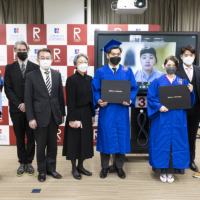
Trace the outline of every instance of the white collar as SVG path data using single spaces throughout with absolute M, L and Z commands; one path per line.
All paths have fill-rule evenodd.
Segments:
M 116 68 L 118 71 L 119 67 L 119 63 L 116 67 L 111 66 L 108 62 L 109 67 L 112 69 L 112 68 Z
M 44 73 L 47 71 L 46 70 L 45 71 L 44 69 L 40 67 L 41 72 Z M 51 73 L 50 67 L 48 70 L 47 70 L 48 71 Z
M 183 65 L 184 69 L 186 69 L 190 67 L 187 66 L 183 63 Z M 193 69 L 193 64 L 190 68 L 191 69 Z

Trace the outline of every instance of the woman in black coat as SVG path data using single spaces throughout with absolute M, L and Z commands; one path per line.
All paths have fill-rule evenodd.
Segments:
M 91 76 L 84 74 L 87 70 L 89 64 L 89 60 L 86 54 L 78 54 L 74 59 L 74 64 L 76 67 L 76 73 L 68 78 L 66 84 L 67 108 L 67 118 L 65 128 L 64 140 L 63 147 L 63 156 L 66 156 L 66 160 L 71 160 L 72 166 L 72 174 L 74 178 L 80 180 L 81 178 L 80 173 L 89 176 L 93 174 L 83 168 L 83 162 L 85 159 L 92 158 L 94 153 L 93 150 L 93 130 L 92 126 L 94 122 L 94 118 L 95 114 L 94 110 L 92 108 L 93 97 L 91 85 L 92 80 Z M 76 161 L 78 158 L 78 164 L 76 167 Z

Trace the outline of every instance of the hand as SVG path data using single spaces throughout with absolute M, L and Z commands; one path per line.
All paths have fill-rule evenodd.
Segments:
M 25 103 L 21 103 L 19 106 L 20 111 L 25 112 L 26 112 L 25 107 Z
M 128 106 L 133 102 L 130 100 L 130 104 L 126 103 L 128 102 L 123 102 L 123 105 Z
M 163 106 L 158 110 L 161 112 L 167 112 L 169 110 L 164 106 Z
M 82 124 L 81 121 L 70 121 L 69 124 L 70 127 L 73 128 L 80 128 L 78 127 L 82 128 Z
M 64 123 L 64 116 L 62 116 L 62 123 Z
M 188 84 L 188 88 L 190 91 L 191 93 L 193 90 L 193 85 L 192 84 Z
M 35 129 L 37 128 L 37 123 L 35 119 L 34 120 L 30 120 L 29 123 L 30 128 Z
M 92 124 L 93 126 L 95 122 L 95 118 L 93 117 L 92 117 Z
M 101 98 L 99 101 L 98 99 L 98 104 L 102 107 L 103 107 L 107 106 L 108 102 L 102 102 Z

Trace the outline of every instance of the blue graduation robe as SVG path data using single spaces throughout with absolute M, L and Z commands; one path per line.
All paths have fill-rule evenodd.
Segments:
M 129 107 L 121 104 L 109 104 L 104 107 L 100 107 L 99 112 L 98 124 L 97 135 L 97 151 L 102 152 L 108 154 L 120 153 L 125 155 L 126 153 L 130 152 L 130 126 L 129 111 Z M 137 85 L 131 68 L 120 65 L 119 69 L 117 71 L 115 76 L 113 72 L 107 64 L 104 67 L 97 69 L 92 82 L 93 100 L 93 107 L 94 109 L 98 107 L 97 101 L 101 98 L 101 80 L 118 80 L 131 81 L 131 87 L 130 96 L 132 103 L 130 107 L 135 108 L 135 101 L 139 86 Z
M 150 136 L 149 145 L 149 162 L 152 167 L 157 168 L 169 168 L 170 154 L 171 146 L 172 148 L 172 160 L 173 168 L 180 169 L 185 169 L 189 167 L 190 160 L 189 145 L 188 141 L 187 120 L 186 110 L 170 110 L 167 112 L 160 112 L 159 110 L 162 106 L 159 101 L 159 86 L 165 86 L 186 84 L 190 83 L 186 79 L 182 79 L 177 76 L 172 84 L 170 83 L 165 74 L 159 78 L 155 79 L 150 85 L 148 90 L 147 99 L 147 107 L 148 115 L 151 120 Z M 194 91 L 191 93 L 191 103 L 193 107 L 195 99 Z

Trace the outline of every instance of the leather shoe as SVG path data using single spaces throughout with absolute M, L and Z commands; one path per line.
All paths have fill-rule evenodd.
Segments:
M 47 172 L 47 175 L 53 176 L 52 177 L 57 179 L 61 179 L 63 177 L 57 172 Z
M 191 162 L 189 168 L 190 166 L 190 169 L 196 172 L 200 171 L 198 169 L 198 168 L 194 162 Z
M 122 168 L 116 168 L 116 172 L 117 172 L 119 177 L 123 179 L 126 177 L 125 173 Z
M 107 176 L 108 168 L 102 168 L 100 174 L 100 178 L 106 178 Z
M 46 174 L 44 173 L 39 173 L 38 177 L 38 181 L 43 182 L 46 180 Z
M 87 176 L 92 176 L 92 173 L 84 169 L 85 168 L 81 169 L 77 168 L 78 172 Z
M 82 176 L 79 174 L 75 174 L 75 171 L 72 170 L 72 174 L 75 179 L 80 180 L 81 180 Z

